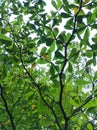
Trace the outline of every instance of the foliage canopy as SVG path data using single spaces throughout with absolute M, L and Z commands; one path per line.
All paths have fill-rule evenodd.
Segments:
M 18 0 L 2 0 L 0 3 L 0 67 L 0 129 L 5 130 L 46 130 L 46 129 L 51 130 L 92 130 L 97 129 L 97 72 L 92 68 L 96 66 L 97 46 L 97 34 L 94 32 L 97 31 L 97 0 L 74 0 L 70 2 L 69 0 L 51 0 L 51 2 L 53 9 L 48 12 L 45 10 L 46 6 L 45 0 L 26 0 L 22 2 Z

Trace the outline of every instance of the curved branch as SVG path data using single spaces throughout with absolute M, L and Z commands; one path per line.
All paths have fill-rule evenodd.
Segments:
M 66 44 L 64 48 L 64 61 L 61 71 L 59 75 L 60 86 L 60 90 L 59 103 L 61 111 L 63 115 L 65 122 L 66 120 L 65 126 L 67 130 L 68 118 L 69 117 L 67 117 L 62 104 L 62 96 L 64 87 L 63 83 L 62 79 L 63 81 L 63 76 L 62 78 L 64 70 L 68 61 L 67 56 L 67 52 L 68 46 L 70 43 L 70 42 L 72 39 L 76 31 L 76 29 L 77 17 L 80 11 L 81 11 L 82 5 L 82 0 L 81 0 L 78 12 L 76 14 L 74 17 L 74 21 L 73 30 L 71 35 Z
M 32 84 L 33 85 L 36 87 L 42 100 L 45 104 L 52 112 L 56 121 L 57 125 L 58 126 L 60 130 L 62 130 L 58 120 L 57 117 L 57 116 L 54 110 L 51 105 L 48 104 L 48 103 L 44 98 L 42 94 L 41 89 L 39 85 L 40 84 L 37 84 L 33 77 L 32 77 L 30 73 L 25 66 L 25 65 L 22 58 L 22 48 L 20 47 L 15 39 L 14 31 L 13 30 L 10 24 L 11 23 L 8 23 L 11 30 L 12 36 L 13 34 L 13 39 L 15 43 L 19 49 L 20 55 L 20 61 L 22 65 L 24 70 L 25 70 L 29 77 Z M 52 62 L 51 64 L 53 64 Z
M 46 105 L 49 109 L 51 109 L 52 112 L 55 118 L 57 124 L 60 130 L 62 130 L 58 120 L 57 117 L 57 116 L 52 106 L 47 103 L 48 102 L 44 100 L 46 99 L 44 99 L 40 88 L 39 89 L 39 93 L 42 100 Z
M 9 117 L 12 129 L 15 130 L 16 130 L 16 126 L 15 126 L 13 117 L 10 111 L 6 100 L 3 94 L 3 90 L 1 84 L 0 85 L 0 92 L 2 100 L 3 100 L 4 106 Z

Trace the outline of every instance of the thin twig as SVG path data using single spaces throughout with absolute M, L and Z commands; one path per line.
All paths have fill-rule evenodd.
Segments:
M 90 102 L 92 98 L 93 99 L 93 95 L 89 95 L 91 96 L 88 96 L 83 104 L 74 110 L 69 118 L 70 118 L 76 114 L 78 112 L 88 103 L 89 103 L 89 100 Z M 94 96 L 95 97 L 97 97 L 97 92 Z

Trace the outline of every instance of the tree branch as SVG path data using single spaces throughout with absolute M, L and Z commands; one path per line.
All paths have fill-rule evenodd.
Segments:
M 4 125 L 1 121 L 0 124 L 2 128 L 1 129 L 7 130 L 7 127 L 6 129 Z
M 33 86 L 34 84 L 35 88 L 37 88 L 38 91 L 41 98 L 44 103 L 52 112 L 56 121 L 57 125 L 58 126 L 60 130 L 62 130 L 58 120 L 57 117 L 57 116 L 52 106 L 48 104 L 48 103 L 44 98 L 42 94 L 41 89 L 39 85 L 40 84 L 37 84 L 33 77 L 32 77 L 30 73 L 25 66 L 25 65 L 22 58 L 22 48 L 20 47 L 15 39 L 14 31 L 13 30 L 10 24 L 11 23 L 8 23 L 9 27 L 10 27 L 13 38 L 14 43 L 16 44 L 19 49 L 20 55 L 20 61 L 22 65 L 23 68 L 28 75 Z M 52 63 L 51 62 L 51 64 L 52 64 Z
M 3 100 L 4 106 L 9 117 L 12 129 L 15 130 L 16 130 L 16 126 L 15 126 L 13 117 L 8 107 L 7 101 L 6 100 L 3 94 L 3 89 L 0 83 L 0 92 L 2 100 Z
M 76 114 L 78 112 L 88 103 L 89 103 L 90 100 L 91 102 L 92 97 L 93 99 L 93 95 L 89 95 L 91 96 L 88 96 L 83 104 L 74 110 L 69 118 L 70 118 Z M 94 96 L 95 97 L 97 97 L 97 92 Z
M 76 31 L 76 29 L 77 17 L 80 11 L 81 11 L 82 5 L 82 0 L 81 0 L 78 12 L 76 14 L 74 17 L 74 21 L 73 30 L 71 35 L 66 44 L 64 48 L 64 61 L 61 71 L 59 75 L 60 87 L 60 91 L 59 102 L 60 108 L 66 122 L 65 125 L 65 126 L 67 130 L 67 126 L 68 122 L 67 124 L 68 119 L 64 110 L 62 103 L 62 96 L 64 87 L 62 79 L 63 81 L 63 78 L 62 78 L 64 70 L 68 61 L 67 56 L 67 52 L 68 46 L 70 43 L 70 42 L 72 39 Z

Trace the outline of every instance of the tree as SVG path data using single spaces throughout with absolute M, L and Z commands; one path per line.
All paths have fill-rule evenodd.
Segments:
M 40 0 L 34 1 L 29 0 L 21 2 L 18 0 L 2 0 L 0 3 L 0 13 L 1 11 L 0 20 L 0 86 L 0 129 L 5 130 L 18 130 L 22 129 L 31 130 L 47 130 L 45 129 L 54 130 L 92 130 L 97 129 L 97 71 L 92 68 L 96 66 L 97 46 L 97 34 L 94 32 L 97 28 L 97 0 L 74 0 L 70 2 L 69 0 L 51 0 L 51 3 L 54 9 L 50 11 L 50 14 L 45 11 L 46 4 L 45 0 Z M 28 17 L 28 20 L 25 19 Z

